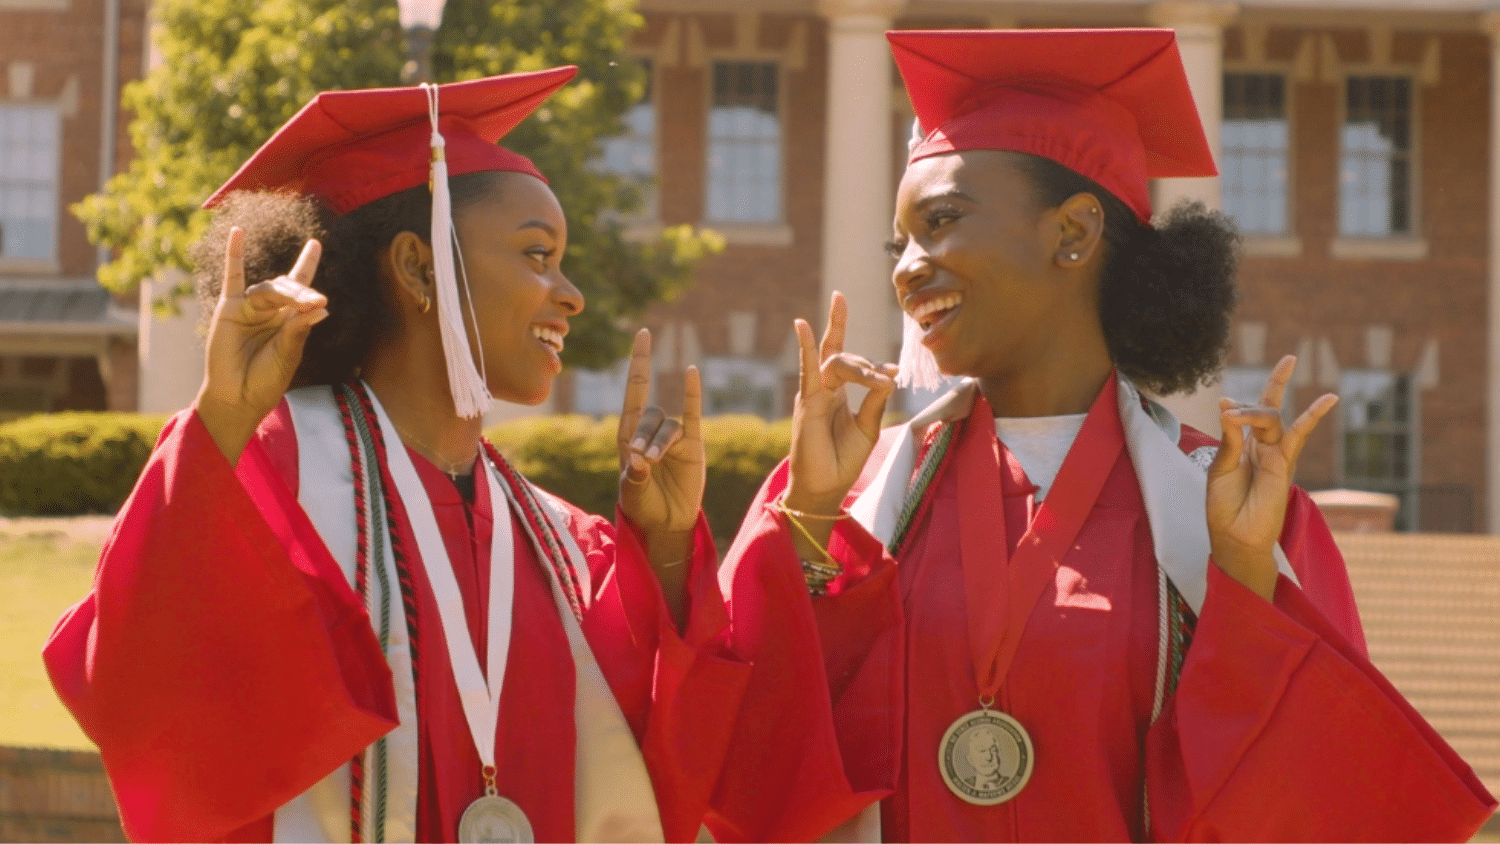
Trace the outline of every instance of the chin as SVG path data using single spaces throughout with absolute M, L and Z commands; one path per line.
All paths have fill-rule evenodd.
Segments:
M 528 388 L 518 388 L 513 385 L 507 388 L 497 389 L 491 386 L 491 394 L 496 400 L 518 405 L 531 406 L 538 406 L 544 403 L 550 398 L 552 391 L 552 382 L 550 378 L 543 385 L 533 385 Z

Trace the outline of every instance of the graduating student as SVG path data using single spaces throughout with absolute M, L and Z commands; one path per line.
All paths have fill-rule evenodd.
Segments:
M 902 372 L 964 376 L 959 386 L 903 427 L 877 430 L 894 371 L 841 352 L 845 306 L 836 294 L 821 349 L 801 321 L 802 373 L 790 460 L 768 480 L 719 576 L 731 609 L 734 647 L 755 665 L 710 826 L 722 841 L 839 838 L 898 841 L 1283 840 L 1466 840 L 1496 806 L 1473 773 L 1370 664 L 1344 566 L 1322 518 L 1290 479 L 1303 442 L 1336 399 L 1324 395 L 1287 427 L 1279 412 L 1294 360 L 1276 366 L 1256 408 L 1222 402 L 1223 444 L 1180 423 L 1137 390 L 1187 391 L 1221 364 L 1234 299 L 1234 229 L 1197 205 L 1152 222 L 1148 176 L 1212 176 L 1215 171 L 1170 30 L 893 32 L 888 35 L 920 125 L 897 195 L 893 284 L 908 327 Z M 871 389 L 857 413 L 844 403 L 849 382 Z
M 489 398 L 534 405 L 548 397 L 570 321 L 585 303 L 560 266 L 568 235 L 560 205 L 531 161 L 495 143 L 576 72 L 567 67 L 436 86 L 322 93 L 290 120 L 210 200 L 217 217 L 198 254 L 214 308 L 203 386 L 193 406 L 174 417 L 115 526 L 90 593 L 61 619 L 44 652 L 56 690 L 102 753 L 127 832 L 134 840 L 451 841 L 691 840 L 697 834 L 747 673 L 726 648 L 726 615 L 714 576 L 716 557 L 699 505 L 704 482 L 697 375 L 689 371 L 681 423 L 649 407 L 649 336 L 636 338 L 620 431 L 620 510 L 613 525 L 529 485 L 480 435 Z

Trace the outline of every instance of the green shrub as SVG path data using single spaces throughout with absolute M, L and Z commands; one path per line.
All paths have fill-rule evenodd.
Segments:
M 607 417 L 597 420 L 580 416 L 548 416 L 527 418 L 505 423 L 486 431 L 486 435 L 517 469 L 538 485 L 589 512 L 611 517 L 616 506 L 619 468 L 615 436 L 617 418 Z M 705 419 L 706 483 L 703 507 L 722 551 L 737 530 L 751 499 L 764 479 L 789 450 L 790 421 L 768 423 L 754 416 L 722 416 Z
M 115 512 L 128 496 L 148 458 L 167 417 L 115 412 L 69 412 L 28 417 L 0 425 L 0 513 L 7 515 L 67 515 Z

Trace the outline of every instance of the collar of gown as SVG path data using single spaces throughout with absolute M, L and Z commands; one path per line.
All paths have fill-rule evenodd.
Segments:
M 1206 469 L 1218 449 L 1204 446 L 1187 455 L 1180 449 L 1181 424 L 1168 409 L 1144 396 L 1123 375 L 1117 379 L 1117 399 L 1127 449 L 1134 464 L 1152 534 L 1158 564 L 1195 613 L 1200 615 L 1206 596 L 1210 549 L 1205 510 Z M 922 432 L 933 423 L 967 417 L 978 389 L 975 379 L 965 379 L 904 426 L 873 480 L 849 508 L 851 515 L 884 544 L 890 544 L 911 477 Z M 1272 549 L 1280 572 L 1296 583 L 1297 578 L 1279 544 Z

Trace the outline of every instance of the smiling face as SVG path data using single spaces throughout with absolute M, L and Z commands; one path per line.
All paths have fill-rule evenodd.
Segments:
M 559 265 L 567 242 L 566 222 L 556 197 L 544 183 L 530 175 L 505 173 L 480 197 L 455 210 L 454 227 L 464 257 L 459 271 L 465 274 L 473 301 L 472 316 L 466 314 L 471 339 L 478 335 L 488 388 L 497 399 L 533 406 L 546 400 L 562 364 L 559 358 L 568 329 L 568 318 L 581 312 L 585 299 L 563 274 Z
M 920 159 L 909 165 L 899 185 L 891 251 L 897 262 L 893 277 L 899 304 L 922 327 L 921 342 L 932 352 L 942 373 L 996 379 L 1054 364 L 1078 338 L 1073 335 L 1098 326 L 1091 283 L 1081 268 L 1089 256 L 1069 262 L 1070 221 L 1059 209 L 1039 207 L 1031 180 L 1017 164 L 1019 154 L 996 151 L 965 151 Z

